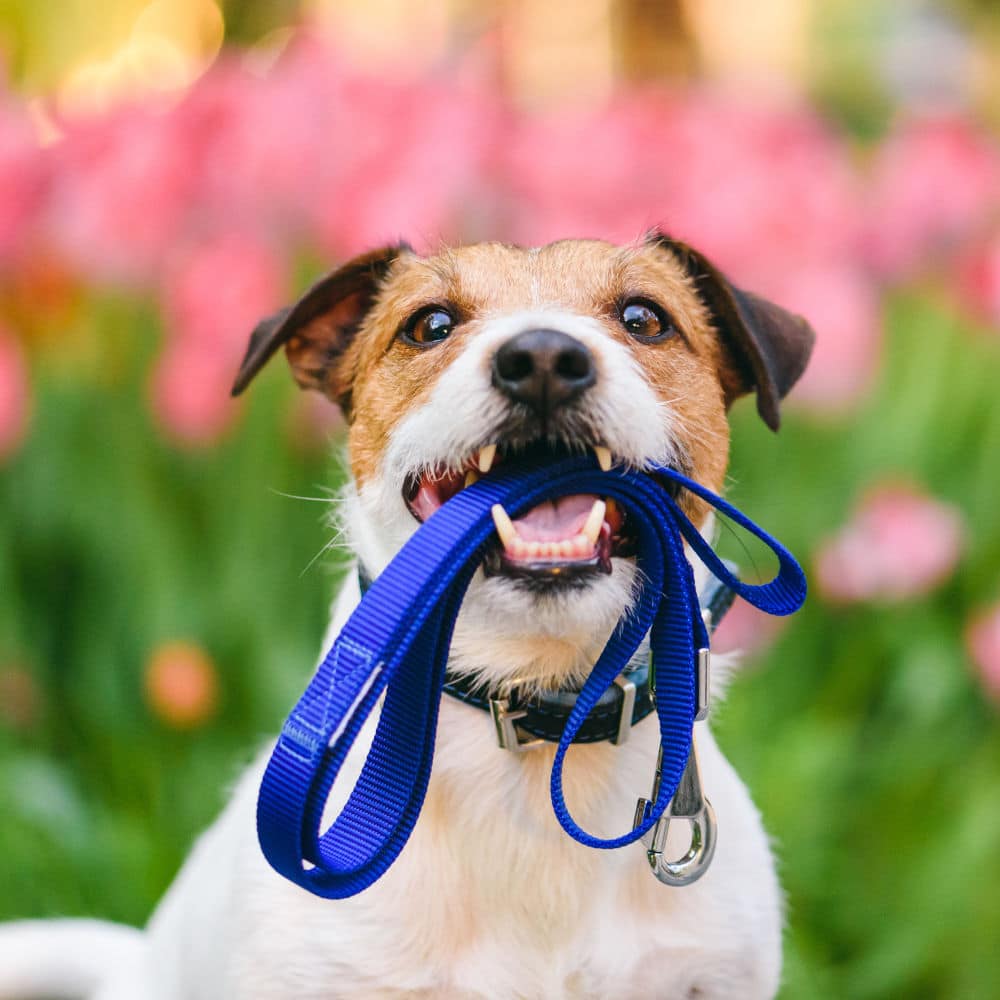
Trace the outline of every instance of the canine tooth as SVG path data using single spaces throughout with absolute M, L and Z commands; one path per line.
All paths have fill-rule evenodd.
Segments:
M 604 519 L 606 510 L 606 503 L 599 499 L 595 501 L 590 513 L 582 529 L 582 533 L 593 547 L 596 545 Z
M 513 546 L 515 542 L 519 540 L 517 532 L 508 514 L 500 504 L 494 504 L 491 509 L 491 514 L 498 534 L 505 548 Z
M 594 446 L 593 449 L 599 465 L 602 470 L 606 472 L 610 470 L 612 463 L 612 457 L 610 449 L 604 446 Z
M 464 484 L 466 488 L 479 480 L 479 474 L 475 470 L 471 469 L 467 471 Z
M 572 554 L 577 557 L 584 557 L 588 555 L 592 552 L 594 547 L 583 534 L 577 534 L 572 540 L 571 544 L 573 549 Z
M 496 454 L 497 448 L 497 444 L 491 444 L 481 448 L 479 452 L 478 461 L 479 471 L 483 474 L 488 473 L 492 466 Z

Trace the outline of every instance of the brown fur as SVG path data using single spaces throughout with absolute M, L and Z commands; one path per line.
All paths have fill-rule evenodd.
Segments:
M 648 374 L 650 383 L 674 412 L 691 473 L 712 490 L 721 489 L 728 457 L 728 427 L 722 383 L 733 383 L 734 360 L 725 352 L 689 276 L 671 254 L 651 244 L 619 248 L 600 241 L 562 241 L 535 252 L 495 243 L 450 249 L 428 259 L 407 253 L 396 261 L 343 363 L 355 372 L 354 409 L 348 436 L 353 472 L 360 485 L 373 475 L 394 426 L 432 391 L 435 382 L 485 320 L 520 309 L 552 307 L 600 318 L 609 335 L 627 346 Z M 679 335 L 657 344 L 639 343 L 622 328 L 617 315 L 618 303 L 631 296 L 649 298 L 669 312 Z M 397 333 L 404 320 L 420 307 L 439 303 L 451 306 L 461 323 L 452 337 L 431 348 L 416 348 L 398 339 Z
M 657 232 L 635 245 L 620 247 L 596 240 L 563 240 L 534 251 L 499 243 L 475 244 L 421 257 L 402 244 L 379 249 L 352 260 L 314 286 L 295 306 L 263 322 L 255 332 L 233 391 L 239 394 L 278 347 L 284 344 L 296 379 L 302 387 L 319 389 L 343 407 L 348 416 L 352 468 L 359 486 L 372 478 L 394 428 L 407 412 L 425 400 L 439 377 L 488 320 L 520 310 L 551 308 L 599 319 L 609 336 L 623 343 L 646 372 L 648 381 L 673 414 L 684 470 L 712 490 L 721 490 L 728 460 L 727 409 L 737 397 L 756 389 L 758 410 L 772 430 L 779 426 L 779 401 L 802 372 L 811 350 L 814 335 L 803 319 L 734 286 L 700 253 Z M 659 343 L 641 343 L 622 328 L 618 313 L 622 301 L 636 296 L 654 301 L 672 318 L 678 334 Z M 451 337 L 425 349 L 400 339 L 399 330 L 416 311 L 432 305 L 446 306 L 458 322 Z M 704 504 L 685 493 L 682 502 L 697 524 L 708 511 Z

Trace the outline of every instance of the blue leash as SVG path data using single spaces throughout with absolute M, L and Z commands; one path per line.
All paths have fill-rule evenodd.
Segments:
M 551 775 L 551 797 L 557 819 L 570 836 L 587 846 L 606 849 L 624 846 L 646 835 L 663 815 L 680 781 L 690 754 L 696 706 L 695 665 L 699 649 L 708 648 L 708 634 L 700 613 L 692 568 L 683 553 L 685 539 L 713 574 L 750 603 L 770 614 L 787 615 L 801 607 L 807 588 L 802 570 L 784 547 L 724 500 L 669 467 L 651 470 L 701 498 L 761 540 L 777 555 L 780 570 L 772 581 L 756 586 L 743 583 L 726 568 L 664 487 L 648 474 L 618 469 L 603 473 L 591 457 L 500 468 L 454 496 L 411 537 L 357 606 L 284 725 L 263 778 L 258 803 L 258 835 L 265 857 L 280 874 L 321 897 L 345 898 L 363 891 L 384 873 L 401 852 L 419 815 L 430 775 L 440 699 L 454 623 L 469 583 L 495 533 L 490 508 L 499 502 L 513 518 L 549 498 L 581 493 L 613 498 L 627 511 L 630 527 L 637 534 L 638 566 L 644 582 L 634 608 L 619 624 L 583 686 L 557 747 Z M 663 764 L 655 797 L 634 829 L 617 838 L 597 838 L 577 826 L 564 801 L 562 775 L 566 751 L 591 710 L 648 634 L 656 674 L 656 704 Z M 334 781 L 360 729 L 384 692 L 385 698 L 371 749 L 343 810 L 325 833 L 320 830 L 323 809 Z

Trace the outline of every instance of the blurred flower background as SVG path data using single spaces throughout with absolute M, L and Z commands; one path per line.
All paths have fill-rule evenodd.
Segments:
M 339 415 L 324 400 L 297 395 L 280 363 L 238 404 L 227 393 L 253 323 L 344 256 L 401 235 L 420 247 L 484 237 L 533 243 L 575 234 L 628 240 L 655 224 L 696 244 L 740 282 L 808 316 L 819 333 L 816 355 L 774 439 L 745 404 L 736 407 L 730 496 L 812 566 L 813 595 L 805 611 L 779 628 L 737 605 L 718 640 L 749 654 L 714 725 L 774 835 L 789 905 L 784 998 L 995 997 L 1000 981 L 1000 460 L 1000 12 L 993 3 L 837 0 L 491 0 L 106 0 L 99 7 L 7 0 L 0 24 L 0 917 L 78 913 L 142 923 L 241 764 L 282 719 L 311 669 L 341 559 L 328 553 L 327 498 L 338 483 Z M 726 534 L 722 546 L 753 576 L 759 553 Z

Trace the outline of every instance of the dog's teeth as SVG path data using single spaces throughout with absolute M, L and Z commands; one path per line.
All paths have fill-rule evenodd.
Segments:
M 604 446 L 594 446 L 593 449 L 599 465 L 602 470 L 606 472 L 610 470 L 612 463 L 612 457 L 610 449 Z
M 488 473 L 491 468 L 496 454 L 497 448 L 497 444 L 491 444 L 481 448 L 479 452 L 478 461 L 479 471 L 483 474 Z
M 494 504 L 491 509 L 492 516 L 497 532 L 504 547 L 513 549 L 515 542 L 519 541 L 519 537 L 511 519 L 501 504 Z
M 470 469 L 466 474 L 464 485 L 467 487 L 478 481 L 480 475 L 474 470 Z
M 571 555 L 578 558 L 582 558 L 586 557 L 592 553 L 594 547 L 583 534 L 577 534 L 571 541 L 572 550 Z
M 582 533 L 587 539 L 592 546 L 596 546 L 600 531 L 604 521 L 606 509 L 606 503 L 599 499 L 595 501 L 590 513 L 582 529 Z

